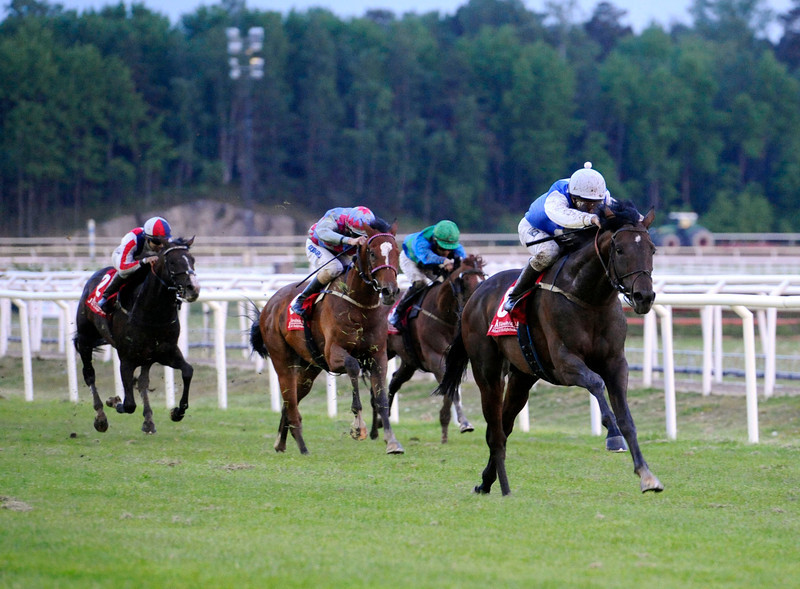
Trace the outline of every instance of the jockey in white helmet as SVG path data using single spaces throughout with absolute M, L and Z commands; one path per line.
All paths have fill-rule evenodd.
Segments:
M 586 162 L 582 168 L 574 172 L 570 178 L 559 180 L 552 184 L 547 192 L 535 199 L 518 225 L 518 233 L 521 244 L 528 249 L 531 256 L 521 273 L 504 306 L 505 311 L 511 311 L 517 302 L 526 292 L 535 287 L 538 276 L 556 260 L 560 253 L 560 247 L 556 242 L 547 238 L 561 233 L 566 229 L 577 229 L 593 225 L 600 226 L 599 218 L 594 212 L 600 203 L 611 204 L 614 200 L 607 189 L 604 177 L 592 167 L 591 162 Z

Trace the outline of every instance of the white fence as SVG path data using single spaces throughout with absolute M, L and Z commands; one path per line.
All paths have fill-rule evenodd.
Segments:
M 741 276 L 736 275 L 708 277 L 656 276 L 655 283 L 659 290 L 653 310 L 644 318 L 642 374 L 645 386 L 652 386 L 658 349 L 658 321 L 661 327 L 661 346 L 665 402 L 666 432 L 669 439 L 677 438 L 673 336 L 673 309 L 696 309 L 700 312 L 703 337 L 702 394 L 710 394 L 714 383 L 722 380 L 721 327 L 722 308 L 728 308 L 741 317 L 745 364 L 745 394 L 749 442 L 758 443 L 757 383 L 754 310 L 757 317 L 765 363 L 763 389 L 764 397 L 772 396 L 775 383 L 776 324 L 778 310 L 800 309 L 800 278 L 785 275 Z M 59 322 L 58 347 L 66 356 L 70 400 L 78 401 L 78 385 L 76 355 L 71 341 L 77 302 L 88 273 L 11 273 L 0 273 L 0 356 L 7 354 L 12 325 L 12 303 L 18 310 L 26 400 L 33 400 L 34 392 L 32 362 L 33 352 L 40 350 L 44 304 L 49 303 Z M 284 284 L 300 280 L 305 276 L 291 274 L 263 276 L 238 272 L 234 273 L 203 274 L 202 293 L 198 302 L 210 310 L 213 321 L 213 341 L 219 408 L 227 408 L 227 369 L 226 336 L 229 302 L 239 304 L 242 319 L 250 302 L 262 303 Z M 267 361 L 270 377 L 271 407 L 278 412 L 281 404 L 275 373 Z M 183 305 L 180 316 L 183 327 L 180 345 L 188 355 L 188 305 Z M 328 378 L 328 411 L 331 416 L 336 414 L 336 391 L 333 377 Z M 591 431 L 599 436 L 601 427 L 596 401 L 591 399 Z M 166 367 L 167 405 L 174 405 L 174 374 Z M 530 429 L 527 408 L 520 417 L 523 431 Z M 257 357 L 255 369 L 261 370 L 264 366 Z M 397 403 L 393 407 L 393 419 L 397 420 Z

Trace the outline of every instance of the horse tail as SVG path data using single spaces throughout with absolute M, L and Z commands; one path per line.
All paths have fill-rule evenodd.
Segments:
M 440 385 L 435 389 L 433 394 L 443 395 L 452 400 L 457 400 L 459 396 L 459 387 L 466 371 L 469 361 L 462 335 L 460 325 L 457 333 L 446 353 L 445 362 L 445 370 Z
M 264 342 L 260 327 L 260 311 L 255 303 L 253 303 L 254 316 L 250 331 L 250 343 L 252 351 L 259 354 L 263 358 L 267 358 L 268 354 L 268 351 Z

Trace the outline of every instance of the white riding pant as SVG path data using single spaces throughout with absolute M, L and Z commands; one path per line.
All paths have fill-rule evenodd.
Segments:
M 319 246 L 307 237 L 305 253 L 312 271 L 321 268 L 315 277 L 323 284 L 328 284 L 343 273 L 346 264 L 350 263 L 352 256 L 346 255 L 341 255 L 337 258 L 335 254 L 326 248 Z
M 401 250 L 399 257 L 399 265 L 404 275 L 408 277 L 412 284 L 422 283 L 418 286 L 430 286 L 434 281 L 434 277 L 429 276 L 418 267 L 417 264 L 406 255 L 405 251 Z
M 553 264 L 560 254 L 560 247 L 552 239 L 528 246 L 526 244 L 530 242 L 545 238 L 550 237 L 550 234 L 532 226 L 524 216 L 518 226 L 518 234 L 520 242 L 527 249 L 531 256 L 529 263 L 534 270 L 541 271 Z

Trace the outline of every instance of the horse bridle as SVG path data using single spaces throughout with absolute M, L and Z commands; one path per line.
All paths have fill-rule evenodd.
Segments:
M 464 288 L 463 280 L 465 276 L 472 275 L 479 275 L 482 279 L 486 279 L 486 274 L 480 269 L 470 269 L 461 271 L 450 283 L 450 287 L 456 300 L 458 303 L 458 314 L 460 314 L 466 301 L 462 300 L 462 296 L 465 289 Z
M 606 264 L 599 250 L 598 240 L 601 233 L 599 230 L 595 237 L 595 250 L 607 277 L 612 287 L 622 294 L 628 304 L 633 307 L 632 298 L 636 281 L 643 275 L 651 278 L 651 272 L 647 270 L 637 270 L 620 275 L 616 268 L 615 259 L 616 250 L 615 243 L 615 239 L 618 233 L 628 231 L 648 234 L 647 228 L 633 227 L 621 227 L 612 234 L 609 248 L 609 257 L 608 264 Z M 623 280 L 634 275 L 636 276 L 632 282 L 630 288 L 626 288 L 622 283 Z
M 186 270 L 179 272 L 174 272 L 169 269 L 166 264 L 166 255 L 171 252 L 177 250 L 184 250 L 188 251 L 189 247 L 185 245 L 174 245 L 161 252 L 160 255 L 164 261 L 164 266 L 166 267 L 169 277 L 170 284 L 168 284 L 155 272 L 155 268 L 151 265 L 151 271 L 156 278 L 169 290 L 174 290 L 177 299 L 182 299 L 185 293 L 185 289 L 183 285 L 176 284 L 176 279 L 177 277 L 185 274 L 191 276 L 195 275 L 194 269 L 190 267 Z
M 359 259 L 357 267 L 358 275 L 365 283 L 369 285 L 377 292 L 381 291 L 380 285 L 374 275 L 378 270 L 387 268 L 393 271 L 396 277 L 398 273 L 397 268 L 390 264 L 382 264 L 372 268 L 368 259 L 366 263 L 369 266 L 367 270 L 368 274 L 362 269 L 362 263 L 361 256 L 358 256 Z M 368 238 L 366 245 L 369 246 L 372 241 L 379 237 L 395 237 L 390 233 L 377 233 Z

